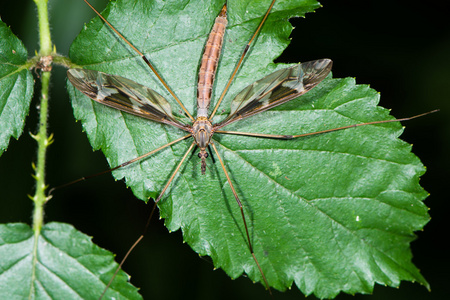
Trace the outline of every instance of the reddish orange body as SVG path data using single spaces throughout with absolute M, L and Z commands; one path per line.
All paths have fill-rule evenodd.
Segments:
M 206 169 L 206 159 L 208 156 L 206 149 L 210 142 L 212 136 L 214 132 L 212 124 L 208 119 L 208 110 L 210 106 L 213 84 L 222 48 L 223 40 L 227 24 L 226 4 L 225 4 L 216 20 L 207 41 L 202 59 L 198 78 L 197 97 L 197 117 L 192 127 L 192 134 L 197 145 L 200 149 L 199 157 L 201 158 L 201 169 L 203 175 Z

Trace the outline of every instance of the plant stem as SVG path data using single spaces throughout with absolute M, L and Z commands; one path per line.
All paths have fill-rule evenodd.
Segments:
M 39 132 L 32 137 L 38 142 L 37 159 L 37 163 L 35 168 L 36 190 L 33 199 L 35 205 L 35 209 L 33 219 L 33 229 L 35 230 L 35 234 L 39 234 L 43 221 L 43 206 L 47 200 L 45 193 L 46 186 L 45 181 L 45 164 L 47 147 L 51 144 L 51 138 L 47 137 L 48 113 L 48 100 L 50 76 L 51 72 L 42 72 L 41 81 L 42 84 L 41 89 L 40 116 L 39 123 Z
M 48 12 L 48 0 L 34 0 L 37 6 L 38 16 L 39 27 L 40 45 L 40 52 L 39 52 L 41 56 L 46 56 L 51 54 L 52 49 L 52 45 L 49 25 Z
M 46 185 L 45 182 L 45 169 L 46 149 L 52 141 L 47 137 L 48 115 L 49 83 L 51 74 L 48 70 L 41 73 L 41 96 L 39 108 L 40 109 L 39 126 L 39 132 L 32 137 L 38 142 L 37 159 L 37 163 L 35 167 L 36 190 L 35 194 L 32 198 L 35 204 L 35 208 L 33 216 L 33 227 L 36 237 L 39 235 L 43 220 L 43 205 L 47 200 L 45 194 Z M 37 6 L 39 27 L 40 43 L 40 55 L 51 55 L 52 44 L 50 34 L 48 18 L 48 8 L 47 6 L 48 0 L 34 0 Z
M 38 145 L 37 154 L 37 162 L 34 167 L 35 171 L 34 177 L 36 181 L 36 190 L 34 196 L 30 197 L 34 202 L 33 223 L 33 228 L 35 236 L 34 250 L 33 277 L 36 264 L 37 254 L 37 249 L 38 241 L 43 223 L 43 207 L 46 201 L 48 200 L 45 194 L 46 185 L 45 182 L 45 163 L 47 147 L 51 144 L 51 137 L 47 137 L 48 117 L 48 110 L 49 88 L 50 79 L 51 75 L 50 71 L 43 71 L 41 74 L 41 96 L 39 108 L 40 117 L 39 118 L 39 129 L 37 134 L 32 136 L 36 141 Z M 51 55 L 52 46 L 49 27 L 47 5 L 48 0 L 34 0 L 37 6 L 38 12 L 40 43 L 40 55 Z

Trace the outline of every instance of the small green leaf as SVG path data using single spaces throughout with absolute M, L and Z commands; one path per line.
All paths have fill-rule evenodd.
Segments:
M 79 232 L 69 225 L 61 223 L 48 223 L 42 229 L 41 234 L 36 241 L 33 230 L 27 225 L 20 223 L 0 225 L 0 270 L 0 299 L 98 299 L 117 266 L 111 253 L 93 244 L 91 238 Z M 136 288 L 127 282 L 127 275 L 121 271 L 106 295 L 107 299 L 142 299 Z
M 25 118 L 28 114 L 30 102 L 32 98 L 34 85 L 33 78 L 29 70 L 24 66 L 27 61 L 27 51 L 21 41 L 13 34 L 8 26 L 0 21 L 0 120 L 0 156 L 8 146 L 11 137 L 18 139 L 23 130 L 25 122 Z
M 270 285 L 279 290 L 286 290 L 294 282 L 305 295 L 314 294 L 321 298 L 330 298 L 342 291 L 352 294 L 359 292 L 370 293 L 375 283 L 398 287 L 401 280 L 417 281 L 428 287 L 427 282 L 411 262 L 410 242 L 415 239 L 414 231 L 422 229 L 429 219 L 423 200 L 428 194 L 417 183 L 425 170 L 418 158 L 411 153 L 411 146 L 398 139 L 403 129 L 400 124 L 390 123 L 381 125 L 367 126 L 287 141 L 217 134 L 213 137 L 243 204 L 255 253 Z M 193 154 L 180 170 L 160 204 L 160 213 L 170 231 L 182 229 L 184 240 L 199 254 L 212 256 L 215 267 L 222 268 L 230 277 L 235 278 L 245 273 L 254 281 L 261 281 L 261 276 L 250 254 L 239 210 L 219 163 L 213 164 L 209 159 L 206 176 L 200 175 L 200 161 Z M 162 4 L 133 1 L 110 2 L 104 14 L 117 29 L 147 56 L 185 105 L 190 112 L 195 113 L 197 72 L 205 41 L 223 1 L 189 1 L 183 5 L 166 3 Z M 364 85 L 356 85 L 354 79 L 329 79 L 304 96 L 271 110 L 228 126 L 223 130 L 294 135 L 370 121 L 393 119 L 387 110 L 377 106 L 380 94 Z M 80 119 L 94 149 L 102 149 L 112 167 L 161 146 L 185 134 L 178 129 L 141 119 L 95 103 L 82 95 L 68 84 L 76 118 Z M 70 58 L 78 65 L 131 79 L 156 90 L 171 102 L 173 113 L 182 116 L 181 110 L 137 55 L 96 17 L 82 32 L 71 47 Z M 216 121 L 226 116 L 233 98 L 242 88 L 283 66 L 272 63 L 287 45 L 292 28 L 286 18 L 312 12 L 319 4 L 315 1 L 278 1 L 220 108 Z M 256 28 L 270 1 L 228 1 L 229 22 L 216 80 L 212 106 L 216 102 L 246 43 Z M 144 199 L 157 196 L 192 141 L 188 140 L 161 151 L 145 160 L 115 171 L 114 176 L 119 179 L 124 178 L 137 197 Z

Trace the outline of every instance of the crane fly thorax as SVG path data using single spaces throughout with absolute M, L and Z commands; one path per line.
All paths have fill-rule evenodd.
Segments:
M 205 174 L 206 166 L 206 158 L 208 157 L 208 153 L 206 152 L 206 148 L 207 148 L 211 140 L 213 133 L 213 127 L 210 121 L 205 117 L 197 117 L 197 118 L 192 127 L 192 135 L 196 144 L 201 149 L 198 155 L 201 160 L 201 168 L 202 174 Z
M 210 142 L 213 132 L 213 127 L 210 121 L 205 117 L 198 117 L 194 123 L 192 127 L 192 134 L 194 138 L 195 142 L 201 150 L 206 148 Z

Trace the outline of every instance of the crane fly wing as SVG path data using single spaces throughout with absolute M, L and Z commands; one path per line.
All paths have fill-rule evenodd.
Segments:
M 248 117 L 267 110 L 296 98 L 312 89 L 322 81 L 331 71 L 332 62 L 329 58 L 307 62 L 288 68 L 279 70 L 255 82 L 244 89 L 234 98 L 231 104 L 231 111 L 227 118 L 215 125 L 215 129 L 219 129 L 238 120 Z
M 173 116 L 171 107 L 169 103 L 165 98 L 155 91 L 131 80 L 115 75 L 110 75 L 97 71 L 85 69 L 69 69 L 67 73 L 69 81 L 79 90 L 90 98 L 101 104 L 147 119 L 162 123 L 168 124 L 187 130 L 185 125 Z

